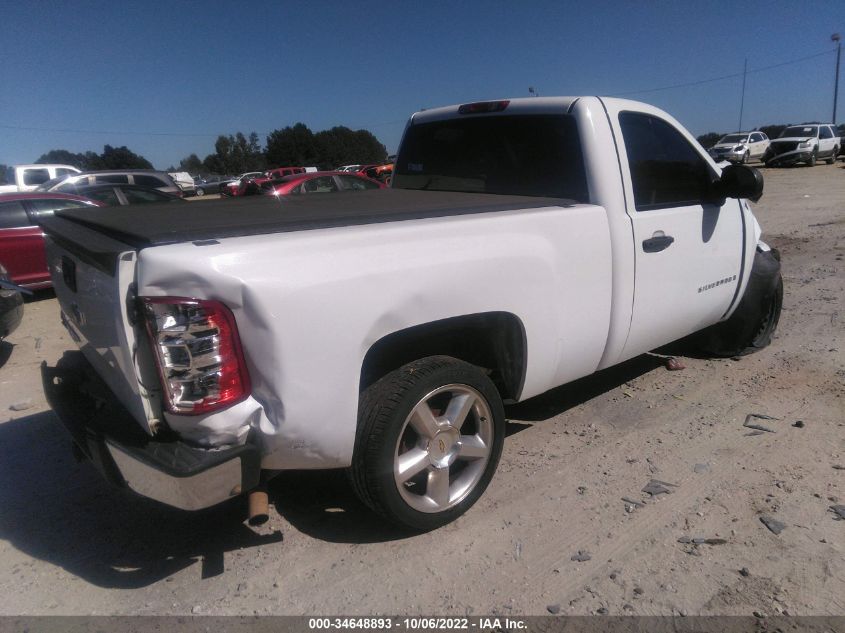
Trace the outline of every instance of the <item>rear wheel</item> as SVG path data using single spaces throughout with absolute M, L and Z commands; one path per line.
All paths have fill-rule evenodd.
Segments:
M 431 530 L 451 522 L 469 509 L 480 497 L 492 478 L 501 454 L 504 437 L 504 409 L 496 387 L 481 369 L 451 357 L 432 356 L 408 364 L 384 377 L 363 392 L 359 407 L 359 426 L 351 472 L 353 487 L 362 501 L 379 514 L 400 525 L 422 531 Z
M 835 147 L 831 155 L 827 160 L 826 158 L 826 163 L 830 165 L 834 164 L 834 163 L 839 152 L 839 148 Z

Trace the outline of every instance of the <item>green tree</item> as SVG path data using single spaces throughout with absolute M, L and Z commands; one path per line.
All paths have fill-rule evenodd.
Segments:
M 203 163 L 195 153 L 193 153 L 181 160 L 178 169 L 175 171 L 184 171 L 195 175 L 201 173 L 204 169 Z
M 697 141 L 706 149 L 713 147 L 723 135 L 718 133 L 710 132 L 705 134 L 704 134 L 697 137 Z
M 7 183 L 6 180 L 6 174 L 8 167 L 8 166 L 4 164 L 0 164 L 0 184 L 14 184 L 12 183 Z
M 317 164 L 324 169 L 333 169 L 341 165 L 357 163 L 361 164 L 385 162 L 387 154 L 385 146 L 379 142 L 373 134 L 366 130 L 355 131 L 342 126 L 315 133 L 315 142 L 317 149 Z
M 222 174 L 237 174 L 249 171 L 262 171 L 266 165 L 265 157 L 260 147 L 257 134 L 253 132 L 247 138 L 239 131 L 233 136 L 220 135 L 215 143 L 215 153 L 207 156 L 201 164 L 208 172 Z
M 273 167 L 286 166 L 318 166 L 323 169 L 332 169 L 343 164 L 354 163 L 378 163 L 384 161 L 387 154 L 386 149 L 373 134 L 366 130 L 354 131 L 341 125 L 315 134 L 302 122 L 295 125 L 271 132 L 267 138 L 266 156 L 268 164 Z
M 777 138 L 780 134 L 789 125 L 785 124 L 771 124 L 769 125 L 761 126 L 756 129 L 766 134 L 768 138 L 772 139 Z
M 103 152 L 100 158 L 103 164 L 102 169 L 152 169 L 153 165 L 143 157 L 134 153 L 125 146 L 115 148 L 109 145 L 105 145 Z
M 84 153 L 75 153 L 62 149 L 54 149 L 40 156 L 35 162 L 38 164 L 64 164 L 76 167 L 81 170 L 88 169 L 86 157 Z
M 288 166 L 311 166 L 317 164 L 318 153 L 314 135 L 310 129 L 303 123 L 296 123 L 295 125 L 271 132 L 267 137 L 266 156 L 267 162 L 271 167 Z

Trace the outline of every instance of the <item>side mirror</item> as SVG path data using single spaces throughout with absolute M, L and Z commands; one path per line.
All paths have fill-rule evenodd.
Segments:
M 764 181 L 763 176 L 758 169 L 742 165 L 732 164 L 723 168 L 720 179 L 714 183 L 714 194 L 719 198 L 746 198 L 756 203 L 763 195 Z

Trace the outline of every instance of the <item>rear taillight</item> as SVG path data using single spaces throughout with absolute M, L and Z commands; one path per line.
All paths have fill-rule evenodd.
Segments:
M 230 310 L 220 302 L 177 297 L 141 297 L 147 327 L 160 376 L 167 408 L 172 413 L 192 415 L 206 413 L 229 406 L 244 399 L 250 393 L 250 384 L 234 318 Z

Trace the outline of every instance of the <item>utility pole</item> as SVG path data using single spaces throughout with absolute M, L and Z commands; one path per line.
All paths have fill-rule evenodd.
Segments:
M 746 82 L 747 66 L 747 58 L 745 58 L 742 87 L 740 112 L 739 119 L 739 126 L 737 131 L 741 132 L 743 130 L 742 125 L 743 114 L 744 106 L 744 98 Z
M 838 33 L 834 33 L 831 37 L 831 40 L 837 43 L 837 51 L 835 71 L 834 94 L 832 122 L 836 126 L 837 107 L 838 85 L 840 66 L 841 44 L 841 38 Z

